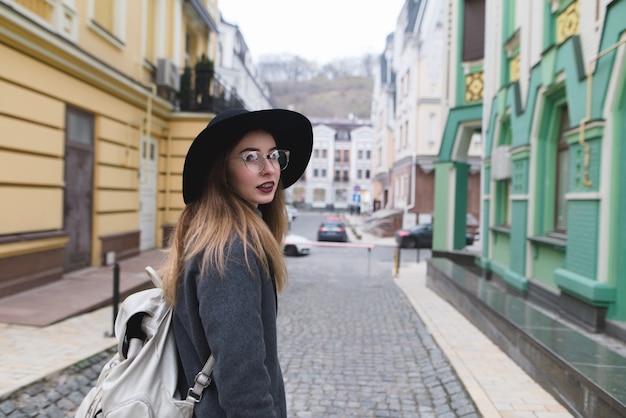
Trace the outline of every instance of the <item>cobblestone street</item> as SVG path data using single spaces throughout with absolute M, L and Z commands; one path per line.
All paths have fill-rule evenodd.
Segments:
M 371 256 L 373 260 L 369 268 L 364 249 L 343 249 L 315 248 L 315 257 L 325 260 L 314 267 L 306 258 L 291 259 L 289 264 L 291 283 L 279 302 L 279 316 L 280 342 L 290 416 L 297 417 L 454 417 L 477 416 L 475 407 L 447 360 L 404 295 L 394 283 L 392 275 L 393 248 L 388 247 L 376 247 Z
M 279 347 L 286 386 L 289 417 L 466 417 L 479 416 L 473 403 L 441 351 L 401 290 L 394 284 L 392 276 L 392 248 L 379 247 L 374 249 L 370 260 L 363 249 L 341 249 L 317 248 L 311 256 L 288 259 L 291 283 L 279 300 Z M 53 377 L 36 383 L 14 394 L 0 403 L 0 417 L 71 417 L 76 406 L 95 381 L 102 365 L 114 352 L 110 350 L 78 364 Z

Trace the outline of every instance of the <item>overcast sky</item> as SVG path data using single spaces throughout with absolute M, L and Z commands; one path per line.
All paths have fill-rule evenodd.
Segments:
M 359 56 L 366 53 L 379 54 L 384 50 L 386 36 L 395 30 L 396 21 L 405 0 L 222 0 L 218 0 L 218 6 L 226 22 L 239 26 L 251 53 L 256 61 L 261 55 L 289 53 L 323 64 L 338 58 Z

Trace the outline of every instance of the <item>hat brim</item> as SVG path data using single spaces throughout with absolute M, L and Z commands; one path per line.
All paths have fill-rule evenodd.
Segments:
M 186 205 L 192 202 L 201 196 L 209 168 L 212 162 L 209 156 L 224 148 L 228 147 L 240 139 L 248 132 L 259 129 L 267 131 L 273 136 L 278 149 L 290 150 L 290 158 L 288 166 L 281 173 L 281 180 L 283 188 L 287 188 L 294 184 L 303 174 L 310 160 L 313 144 L 313 135 L 311 123 L 308 118 L 298 112 L 282 109 L 270 109 L 255 111 L 249 111 L 242 109 L 226 111 L 222 120 L 219 115 L 194 139 L 188 151 L 183 168 L 183 199 Z

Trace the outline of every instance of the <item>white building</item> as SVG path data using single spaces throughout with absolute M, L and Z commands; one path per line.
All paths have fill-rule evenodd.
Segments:
M 374 69 L 374 84 L 372 97 L 371 116 L 373 131 L 373 166 L 373 211 L 391 207 L 389 202 L 390 194 L 390 185 L 389 175 L 394 162 L 395 154 L 394 128 L 395 124 L 395 73 L 392 67 L 394 34 L 390 33 L 387 38 L 385 50 L 381 55 L 377 64 Z
M 336 211 L 359 210 L 364 213 L 372 210 L 372 156 L 373 130 L 369 121 L 360 121 L 352 119 L 327 121 L 323 120 L 312 120 L 314 140 L 312 156 L 304 177 L 291 188 L 287 190 L 288 194 L 287 201 L 291 201 L 298 206 L 312 209 Z
M 373 195 L 374 209 L 390 209 L 394 214 L 391 227 L 383 233 L 392 234 L 395 228 L 414 224 L 420 220 L 427 221 L 433 217 L 435 198 L 435 163 L 438 161 L 449 103 L 449 90 L 446 63 L 449 59 L 446 52 L 451 38 L 446 35 L 447 16 L 444 2 L 432 0 L 406 0 L 398 17 L 395 31 L 388 35 L 386 45 L 378 63 L 372 98 L 372 120 L 374 132 L 374 175 Z M 468 213 L 477 219 L 479 214 L 479 198 L 480 136 L 472 141 L 469 152 L 472 178 L 468 193 Z
M 269 85 L 260 77 L 244 38 L 238 26 L 224 21 L 220 15 L 216 71 L 216 75 L 220 82 L 229 87 L 232 93 L 236 94 L 248 110 L 259 110 L 273 107 L 271 103 Z

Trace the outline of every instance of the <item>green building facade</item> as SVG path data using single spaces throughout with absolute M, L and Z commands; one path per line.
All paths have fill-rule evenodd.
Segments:
M 626 339 L 626 0 L 607 1 L 585 0 L 495 0 L 491 1 L 451 0 L 449 5 L 458 23 L 454 59 L 448 64 L 455 93 L 447 121 L 436 170 L 435 225 L 434 250 L 455 251 L 463 248 L 464 222 L 465 143 L 472 132 L 480 131 L 483 140 L 481 252 L 478 263 L 488 272 L 501 279 L 512 291 L 554 310 L 584 327 Z M 475 9 L 477 3 L 484 7 L 485 48 L 483 59 L 469 61 L 464 59 L 466 47 L 462 36 L 468 21 L 467 12 Z M 467 95 L 474 72 L 481 72 L 482 95 Z

